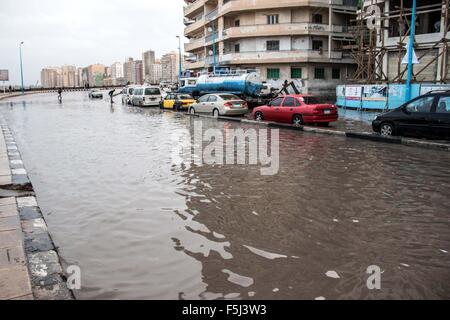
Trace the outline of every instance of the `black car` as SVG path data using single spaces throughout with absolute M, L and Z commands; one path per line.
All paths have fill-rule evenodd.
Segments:
M 385 136 L 391 136 L 396 135 L 436 139 L 446 139 L 450 140 L 450 91 L 434 91 L 418 97 L 406 103 L 400 107 L 394 110 L 378 116 L 372 123 L 373 130 L 378 133 Z

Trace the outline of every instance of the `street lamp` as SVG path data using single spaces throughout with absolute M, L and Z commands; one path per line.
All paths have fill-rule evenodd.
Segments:
M 181 37 L 179 36 L 175 36 L 178 38 L 179 42 L 179 49 L 178 47 L 179 51 L 179 83 L 181 83 L 182 71 L 182 59 L 181 61 L 182 57 L 181 44 Z
M 22 52 L 22 45 L 24 44 L 23 40 L 20 44 L 19 49 L 20 47 L 20 61 L 21 77 L 21 89 L 23 95 L 24 93 L 24 84 L 23 73 L 23 69 Z

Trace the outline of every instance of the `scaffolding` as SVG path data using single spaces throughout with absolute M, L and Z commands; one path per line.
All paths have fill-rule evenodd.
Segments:
M 366 1 L 358 10 L 356 19 L 349 29 L 353 36 L 353 42 L 342 43 L 342 47 L 349 52 L 356 63 L 356 70 L 349 82 L 358 83 L 404 83 L 407 70 L 407 65 L 401 63 L 406 53 L 406 46 L 409 38 L 412 9 L 404 3 L 411 1 L 403 0 L 398 0 L 400 5 L 386 10 L 385 1 L 379 0 Z M 436 65 L 436 83 L 449 83 L 450 59 L 450 41 L 449 37 L 450 19 L 449 13 L 450 7 L 450 0 L 441 0 L 441 2 L 418 6 L 416 17 L 425 14 L 441 12 L 441 23 L 438 31 L 442 35 L 438 41 L 417 41 L 417 33 L 414 42 L 414 50 L 422 52 L 418 57 L 419 61 L 432 51 L 437 49 L 438 53 L 429 61 L 414 68 L 413 77 L 413 82 L 422 82 L 417 77 L 434 64 Z M 377 27 L 371 29 L 367 27 L 367 20 L 374 17 L 373 12 L 365 11 L 369 6 L 381 4 L 379 19 Z M 389 51 L 397 53 L 396 70 L 387 72 L 388 56 Z M 392 24 L 398 29 L 398 42 L 394 44 L 387 42 Z M 391 74 L 390 78 L 387 73 Z

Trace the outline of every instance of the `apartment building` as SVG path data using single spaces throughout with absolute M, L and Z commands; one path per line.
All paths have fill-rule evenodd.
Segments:
M 343 82 L 355 69 L 354 60 L 342 51 L 342 43 L 352 40 L 352 35 L 348 31 L 348 27 L 356 16 L 356 0 L 187 0 L 187 5 L 184 9 L 185 23 L 185 36 L 190 40 L 185 46 L 185 51 L 189 54 L 185 68 L 193 72 L 212 71 L 214 66 L 227 67 L 234 69 L 257 69 L 262 78 L 276 87 L 280 87 L 285 80 L 293 81 L 305 92 L 315 93 L 334 92 L 336 85 Z
M 178 81 L 179 71 L 179 54 L 175 52 L 171 52 L 162 56 L 161 60 L 162 74 L 162 80 L 165 81 L 173 82 L 174 83 Z
M 146 82 L 150 82 L 150 81 L 153 77 L 153 65 L 154 65 L 156 61 L 155 57 L 155 53 L 153 50 L 149 50 L 145 52 L 144 51 L 142 60 L 143 62 L 143 69 L 144 79 Z
M 88 67 L 88 82 L 89 86 L 93 87 L 94 86 L 103 86 L 103 81 L 105 77 L 106 73 L 106 68 L 104 65 L 100 64 L 94 64 L 89 66 Z
M 48 67 L 41 70 L 41 84 L 43 88 L 54 88 L 62 86 L 61 77 L 61 69 L 58 67 Z

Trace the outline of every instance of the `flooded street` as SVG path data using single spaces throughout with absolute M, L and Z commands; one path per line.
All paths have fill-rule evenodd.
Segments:
M 112 109 L 107 101 L 90 101 L 85 93 L 65 93 L 63 104 L 59 104 L 55 95 L 34 95 L 0 103 L 0 111 L 10 126 L 52 235 L 65 264 L 81 266 L 82 289 L 74 293 L 81 299 L 312 299 L 319 297 L 330 299 L 450 299 L 450 153 L 446 152 L 286 130 L 280 130 L 280 170 L 277 176 L 261 176 L 260 167 L 251 165 L 197 166 L 174 165 L 172 157 L 174 138 L 193 128 L 194 121 L 201 121 L 204 129 L 260 128 L 254 125 L 195 118 L 156 109 L 130 108 L 117 103 Z M 382 269 L 381 290 L 368 290 L 366 269 L 373 264 Z

